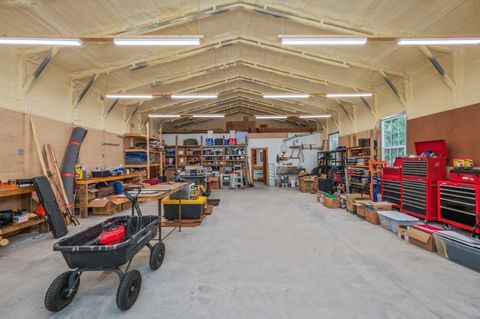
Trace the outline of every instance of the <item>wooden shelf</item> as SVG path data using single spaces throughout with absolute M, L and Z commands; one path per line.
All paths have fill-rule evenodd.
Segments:
M 82 185 L 94 184 L 102 182 L 108 182 L 122 180 L 133 178 L 138 178 L 140 174 L 134 173 L 130 173 L 132 174 L 127 174 L 114 176 L 102 177 L 95 177 L 87 179 L 78 179 L 77 178 L 76 183 Z
M 365 186 L 365 185 L 361 183 L 351 182 L 348 184 L 356 186 L 361 186 L 361 187 Z
M 147 167 L 146 163 L 145 165 L 125 165 L 126 168 L 145 168 Z M 150 164 L 150 167 L 158 167 L 161 165 L 159 164 Z
M 367 147 L 354 147 L 347 149 L 351 151 L 367 150 L 368 148 L 368 151 L 371 147 L 369 146 Z M 375 149 L 376 149 L 376 147 L 372 147 Z
M 30 187 L 25 187 L 7 188 L 0 189 L 0 198 L 4 197 L 17 196 L 34 193 L 33 192 L 35 191 L 34 187 L 32 187 L 28 186 Z
M 0 235 L 2 236 L 6 236 L 14 232 L 16 232 L 20 230 L 38 225 L 44 222 L 45 221 L 44 219 L 39 217 L 34 218 L 27 221 L 0 228 Z

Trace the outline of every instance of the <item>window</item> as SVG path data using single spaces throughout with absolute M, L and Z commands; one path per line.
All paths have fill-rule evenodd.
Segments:
M 329 150 L 336 150 L 338 148 L 339 142 L 339 132 L 337 132 L 329 135 Z
M 393 165 L 395 158 L 405 156 L 406 152 L 406 114 L 401 114 L 395 116 L 386 118 L 381 120 L 382 151 L 382 160 L 387 161 L 389 165 Z

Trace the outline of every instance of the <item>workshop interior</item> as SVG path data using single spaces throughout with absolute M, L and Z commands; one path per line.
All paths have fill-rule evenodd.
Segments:
M 478 288 L 480 283 L 480 92 L 480 1 L 474 0 L 400 1 L 376 0 L 338 1 L 130 0 L 80 1 L 0 0 L 0 245 L 1 318 L 250 318 L 479 318 Z

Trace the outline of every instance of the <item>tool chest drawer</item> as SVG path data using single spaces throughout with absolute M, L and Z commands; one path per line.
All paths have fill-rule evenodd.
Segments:
M 400 205 L 401 201 L 401 182 L 398 180 L 384 180 L 383 183 L 383 191 L 382 195 L 383 200 L 385 200 L 391 202 L 395 204 Z
M 408 211 L 413 212 L 419 214 L 423 216 L 426 214 L 427 206 L 427 190 L 425 181 L 413 180 L 407 180 L 403 179 L 402 182 L 402 208 Z
M 470 230 L 478 223 L 478 215 L 480 208 L 480 185 L 462 184 L 453 182 L 443 181 L 439 183 L 438 190 L 438 210 L 439 220 L 458 227 Z
M 427 176 L 427 162 L 425 161 L 410 161 L 404 160 L 403 163 L 402 169 L 402 173 L 404 176 L 425 177 Z

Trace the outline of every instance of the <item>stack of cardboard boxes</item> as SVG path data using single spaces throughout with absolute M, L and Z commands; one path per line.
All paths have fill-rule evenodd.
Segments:
M 308 193 L 313 193 L 317 192 L 318 188 L 318 177 L 316 176 L 307 176 L 307 174 L 303 172 L 302 172 L 298 174 L 299 182 L 299 189 L 301 192 Z

